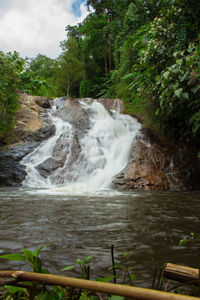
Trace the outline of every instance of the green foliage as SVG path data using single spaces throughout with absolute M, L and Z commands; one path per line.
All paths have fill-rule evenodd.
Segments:
M 26 64 L 24 68 L 19 77 L 20 81 L 19 86 L 20 91 L 26 93 L 34 95 L 46 96 L 49 97 L 54 95 L 55 86 L 54 81 L 54 75 L 56 63 L 56 60 L 49 58 L 44 55 L 39 54 L 35 57 L 37 58 L 28 59 L 26 60 Z
M 91 80 L 90 80 L 86 78 L 82 80 L 80 84 L 80 97 L 89 97 L 91 95 L 91 91 L 93 86 Z
M 73 288 L 65 288 L 61 286 L 56 286 L 48 287 L 43 283 L 27 281 L 23 282 L 21 279 L 18 287 L 18 281 L 14 285 L 5 285 L 0 288 L 1 299 L 6 300 L 10 300 L 21 299 L 26 300 L 30 299 L 34 300 L 38 299 L 43 300 L 61 300 L 68 299 L 77 300 L 75 299 L 84 300 L 96 300 L 101 299 L 98 294 L 94 295 L 91 291 L 87 290 L 77 290 Z M 23 254 L 8 254 L 0 256 L 1 259 L 6 259 L 16 261 L 23 261 L 27 263 L 31 268 L 33 272 L 40 273 L 49 273 L 48 271 L 42 268 L 42 262 L 39 258 L 40 251 L 48 246 L 42 246 L 35 250 L 36 251 L 31 251 L 27 249 L 23 248 Z M 126 276 L 128 276 L 129 282 L 132 285 L 136 278 L 134 274 L 130 274 L 130 269 L 128 266 L 128 262 L 130 258 L 130 252 L 122 252 L 123 259 L 121 264 L 119 263 L 115 263 L 114 268 L 121 270 L 123 273 L 123 284 L 127 284 L 126 281 Z M 94 256 L 89 255 L 83 259 L 78 258 L 76 261 L 76 265 L 80 270 L 81 278 L 85 279 L 89 279 L 89 263 Z M 107 277 L 101 278 L 97 278 L 96 281 L 103 282 L 108 282 L 115 277 L 112 275 Z M 120 296 L 111 295 L 108 299 L 115 300 L 122 300 L 125 298 Z M 75 268 L 75 265 L 69 265 L 71 266 L 64 267 L 61 271 L 69 271 Z M 113 266 L 108 269 L 112 270 Z M 20 286 L 22 282 L 23 287 Z
M 57 63 L 55 71 L 55 83 L 56 87 L 57 95 L 61 96 L 63 95 L 67 95 L 67 97 L 75 97 L 79 95 L 79 87 L 80 83 L 84 76 L 84 73 L 83 64 L 79 57 L 79 49 L 77 41 L 75 38 L 71 38 L 69 39 L 63 43 L 63 52 L 57 60 Z
M 118 77 L 115 81 L 117 96 L 124 98 L 126 107 L 128 103 L 128 110 L 137 113 L 139 108 L 150 118 L 159 125 L 161 129 L 180 140 L 184 139 L 197 141 L 200 134 L 200 117 L 199 108 L 200 104 L 199 97 L 200 93 L 199 90 L 200 84 L 199 77 L 200 45 L 198 36 L 200 25 L 196 18 L 197 14 L 200 10 L 200 5 L 195 6 L 194 1 L 191 2 L 183 1 L 159 1 L 159 9 L 153 9 L 155 3 L 151 2 L 149 9 L 152 13 L 147 19 L 142 12 L 144 18 L 140 20 L 141 12 L 139 8 L 145 10 L 145 4 L 142 8 L 142 2 L 138 0 L 136 6 L 131 4 L 127 12 L 125 24 L 130 27 L 135 24 L 133 32 L 125 40 L 120 52 L 121 59 L 118 68 Z
M 90 275 L 90 265 L 87 263 L 94 257 L 92 256 L 89 256 L 85 257 L 82 261 L 79 257 L 76 261 L 76 265 L 80 268 L 81 274 L 81 278 L 85 279 L 89 279 Z M 71 270 L 75 268 L 75 265 L 69 265 L 71 266 L 67 266 L 62 269 L 62 271 L 67 271 Z
M 18 107 L 18 97 L 17 92 L 19 80 L 19 75 L 23 67 L 24 60 L 20 58 L 17 52 L 4 54 L 3 52 L 0 52 L 0 137 L 5 136 L 5 134 L 8 139 L 10 134 L 11 136 L 12 129 L 14 125 L 14 114 Z
M 8 254 L 0 256 L 0 258 L 16 261 L 23 261 L 29 265 L 33 271 L 33 272 L 40 273 L 49 273 L 47 270 L 42 268 L 42 263 L 39 257 L 38 256 L 41 250 L 49 246 L 42 246 L 35 251 L 31 251 L 25 248 L 23 250 L 23 254 L 25 255 L 19 254 Z

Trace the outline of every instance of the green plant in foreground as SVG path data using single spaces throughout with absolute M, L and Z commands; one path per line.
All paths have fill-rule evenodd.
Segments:
M 130 268 L 128 264 L 129 262 L 130 257 L 130 253 L 128 252 L 123 252 L 122 250 L 123 260 L 122 264 L 115 262 L 113 266 L 109 267 L 109 270 L 118 269 L 122 271 L 123 273 L 123 284 L 127 283 L 126 282 L 127 277 L 128 278 L 130 285 L 134 285 L 133 284 L 136 280 L 136 275 L 130 272 Z
M 79 289 L 62 287 L 63 286 L 56 286 L 48 287 L 45 283 L 28 281 L 15 281 L 11 280 L 6 282 L 0 289 L 0 299 L 5 300 L 25 299 L 37 300 L 63 300 L 67 299 L 80 300 L 97 300 L 102 298 L 98 293 L 92 292 L 88 290 Z M 0 258 L 5 259 L 16 261 L 22 261 L 31 267 L 32 271 L 36 273 L 50 273 L 42 267 L 42 262 L 39 257 L 39 252 L 48 246 L 42 246 L 34 251 L 23 248 L 23 254 L 8 254 L 0 256 Z M 63 268 L 62 271 L 69 271 L 73 269 L 78 266 L 81 272 L 81 278 L 85 279 L 89 279 L 90 275 L 90 267 L 89 263 L 93 256 L 88 256 L 83 259 L 78 258 L 75 265 L 70 265 Z M 113 271 L 113 268 L 123 270 L 123 282 L 125 285 L 127 276 L 132 286 L 132 284 L 136 279 L 134 274 L 130 274 L 130 271 L 127 263 L 130 257 L 130 253 L 122 252 L 124 260 L 122 264 L 114 263 L 113 266 L 108 269 Z M 98 278 L 95 280 L 103 282 L 108 282 L 116 276 L 110 276 L 102 278 Z M 112 295 L 108 297 L 108 300 L 123 300 L 126 298 L 119 296 Z
M 23 251 L 24 255 L 20 254 L 8 254 L 0 256 L 0 258 L 16 261 L 23 261 L 32 268 L 33 272 L 40 273 L 49 273 L 47 269 L 42 268 L 42 264 L 41 260 L 38 256 L 41 250 L 47 247 L 49 245 L 44 245 L 46 246 L 42 246 L 35 251 L 33 251 L 33 252 L 25 248 L 23 248 Z
M 88 263 L 93 257 L 94 256 L 88 256 L 82 260 L 79 257 L 76 261 L 76 265 L 80 267 L 81 273 L 81 278 L 86 279 L 88 279 L 89 281 L 90 275 L 90 267 Z M 67 271 L 71 270 L 75 268 L 75 265 L 70 265 L 65 267 L 60 271 Z

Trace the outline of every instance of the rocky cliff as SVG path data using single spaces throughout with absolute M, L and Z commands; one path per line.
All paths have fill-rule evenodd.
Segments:
M 150 128 L 142 128 L 139 135 L 137 137 L 132 146 L 129 163 L 125 169 L 119 174 L 116 177 L 113 181 L 113 187 L 122 190 L 172 190 L 186 191 L 189 190 L 199 190 L 200 186 L 200 167 L 199 162 L 195 154 L 192 150 L 188 151 L 188 147 L 180 144 L 162 142 L 156 134 Z

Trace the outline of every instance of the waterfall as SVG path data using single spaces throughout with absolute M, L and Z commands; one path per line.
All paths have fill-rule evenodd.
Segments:
M 49 122 L 55 125 L 56 129 L 55 135 L 47 140 L 43 141 L 38 148 L 24 158 L 21 162 L 26 168 L 27 175 L 22 186 L 33 188 L 73 194 L 89 193 L 109 189 L 113 178 L 121 171 L 125 168 L 128 163 L 129 156 L 132 144 L 141 126 L 136 120 L 130 116 L 121 114 L 114 110 L 110 112 L 106 110 L 102 104 L 95 101 L 80 101 L 75 103 L 72 99 L 70 105 L 74 105 L 72 112 L 61 99 L 55 99 L 51 109 L 49 109 L 47 115 Z

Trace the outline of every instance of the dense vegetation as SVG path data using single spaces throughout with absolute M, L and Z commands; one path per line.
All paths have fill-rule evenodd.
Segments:
M 0 122 L 0 134 L 11 122 L 13 112 L 17 107 L 15 89 L 32 94 L 39 94 L 45 96 L 96 97 L 118 97 L 124 100 L 127 112 L 136 114 L 140 116 L 153 126 L 180 141 L 184 140 L 192 143 L 199 147 L 200 127 L 200 49 L 200 2 L 196 0 L 153 0 L 149 1 L 143 0 L 88 0 L 87 5 L 91 12 L 82 23 L 75 26 L 66 26 L 67 39 L 61 43 L 62 53 L 58 58 L 54 60 L 43 55 L 39 54 L 36 58 L 23 60 L 16 54 L 1 54 L 0 79 L 1 111 L 3 112 Z M 3 68 L 8 68 L 8 77 Z M 9 117 L 5 122 L 5 115 Z

